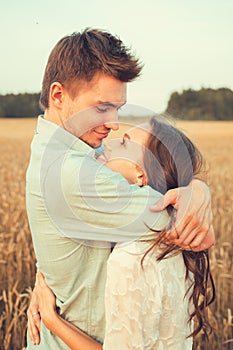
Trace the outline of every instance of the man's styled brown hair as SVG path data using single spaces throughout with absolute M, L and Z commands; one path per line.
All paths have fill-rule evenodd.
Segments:
M 48 103 L 50 86 L 54 82 L 60 82 L 70 93 L 73 83 L 84 81 L 86 82 L 91 81 L 94 76 L 97 72 L 101 72 L 123 82 L 130 82 L 139 76 L 142 66 L 139 61 L 122 42 L 120 39 L 105 31 L 87 28 L 82 32 L 78 33 L 76 32 L 70 35 L 64 37 L 56 44 L 51 53 L 48 60 L 44 75 L 40 100 L 41 105 L 45 108 L 48 108 Z

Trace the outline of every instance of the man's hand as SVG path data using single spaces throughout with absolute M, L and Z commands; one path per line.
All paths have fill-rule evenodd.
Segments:
M 31 340 L 34 345 L 38 345 L 40 342 L 40 324 L 41 320 L 39 310 L 39 306 L 36 293 L 35 294 L 35 289 L 34 289 L 31 296 L 31 299 L 28 310 L 27 309 L 28 324 L 27 322 L 28 332 Z
M 150 210 L 157 212 L 165 209 L 168 205 L 172 205 L 177 210 L 175 223 L 168 232 L 167 238 L 170 243 L 178 245 L 185 249 L 200 251 L 210 248 L 215 242 L 215 238 L 212 223 L 211 196 L 208 186 L 200 180 L 195 179 L 186 187 L 182 187 L 168 191 Z

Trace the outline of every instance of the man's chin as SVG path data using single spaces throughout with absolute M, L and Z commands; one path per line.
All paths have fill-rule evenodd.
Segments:
M 88 142 L 88 140 L 86 140 L 82 139 L 82 141 L 89 145 L 91 147 L 95 149 L 101 147 L 102 143 L 102 140 L 100 140 L 96 142 Z
M 94 149 L 101 147 L 102 145 L 102 139 L 101 141 L 95 143 L 95 145 L 90 146 L 94 148 L 96 148 Z

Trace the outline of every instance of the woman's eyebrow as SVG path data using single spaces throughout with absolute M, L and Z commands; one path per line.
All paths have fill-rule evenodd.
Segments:
M 121 143 L 122 144 L 124 145 L 126 140 L 127 138 L 127 140 L 131 140 L 130 136 L 128 135 L 130 134 L 124 133 Z
M 131 140 L 131 138 L 128 133 L 124 133 L 123 138 L 126 139 Z

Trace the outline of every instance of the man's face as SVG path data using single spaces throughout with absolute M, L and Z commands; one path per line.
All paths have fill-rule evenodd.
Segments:
M 64 111 L 67 116 L 64 125 L 65 129 L 81 139 L 86 143 L 95 148 L 100 146 L 104 138 L 106 138 L 111 130 L 118 130 L 118 118 L 117 111 L 126 101 L 126 83 L 120 81 L 107 75 L 98 73 L 94 77 L 91 82 L 84 83 L 75 98 L 67 97 Z

